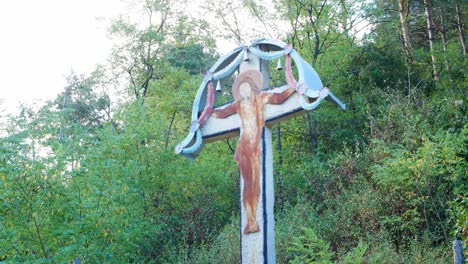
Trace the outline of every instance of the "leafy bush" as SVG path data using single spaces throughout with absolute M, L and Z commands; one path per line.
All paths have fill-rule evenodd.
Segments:
M 288 251 L 292 253 L 293 257 L 290 263 L 317 263 L 324 264 L 331 263 L 331 259 L 334 253 L 329 252 L 329 243 L 327 243 L 318 237 L 312 229 L 308 228 L 303 228 L 303 234 L 299 236 L 293 238 Z
M 425 230 L 430 233 L 436 243 L 443 239 L 448 243 L 449 239 L 450 227 L 452 220 L 446 212 L 450 202 L 468 191 L 466 184 L 467 180 L 466 170 L 467 160 L 461 155 L 465 150 L 467 138 L 467 126 L 459 134 L 441 131 L 429 138 L 422 137 L 422 145 L 413 152 L 401 146 L 392 147 L 390 155 L 380 163 L 373 166 L 374 173 L 373 178 L 388 199 L 388 210 L 384 222 L 388 229 L 392 231 L 395 240 L 402 242 L 423 235 L 421 231 Z M 389 151 L 377 147 L 376 151 Z

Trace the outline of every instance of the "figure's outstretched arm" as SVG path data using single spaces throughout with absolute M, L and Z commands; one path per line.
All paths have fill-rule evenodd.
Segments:
M 295 88 L 291 87 L 280 93 L 268 93 L 267 96 L 267 103 L 272 104 L 280 104 L 282 103 L 290 96 L 295 92 Z
M 214 110 L 212 114 L 212 116 L 213 116 L 217 118 L 225 118 L 236 113 L 238 109 L 238 102 L 236 101 L 231 104 L 225 107 L 226 108 L 219 109 L 219 108 Z

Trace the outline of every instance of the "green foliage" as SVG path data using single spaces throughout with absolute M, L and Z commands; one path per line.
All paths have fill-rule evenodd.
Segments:
M 388 208 L 390 216 L 386 219 L 384 224 L 395 230 L 395 234 L 401 241 L 409 234 L 422 235 L 417 230 L 424 230 L 431 233 L 437 239 L 444 237 L 448 242 L 450 219 L 447 214 L 447 209 L 449 202 L 455 199 L 460 199 L 456 196 L 462 195 L 468 191 L 466 184 L 467 180 L 466 169 L 467 163 L 462 153 L 466 150 L 467 129 L 465 126 L 459 135 L 441 131 L 430 138 L 423 138 L 420 147 L 413 151 L 398 146 L 390 150 L 391 155 L 374 167 L 375 172 L 373 178 L 380 187 L 385 190 L 388 198 L 394 201 L 392 206 Z M 382 153 L 386 150 L 375 150 Z M 380 143 L 376 146 L 385 144 Z
M 202 246 L 195 251 L 191 260 L 187 259 L 184 261 L 187 263 L 232 263 L 240 263 L 240 248 L 239 250 L 240 239 L 238 227 L 239 223 L 239 218 L 234 218 L 227 224 L 226 224 L 220 234 L 215 238 L 211 244 L 205 245 Z
M 89 129 L 99 125 L 108 120 L 110 111 L 110 100 L 108 95 L 103 93 L 102 83 L 104 73 L 99 68 L 89 77 L 79 76 L 75 73 L 72 72 L 67 78 L 67 84 L 62 94 L 59 94 L 51 106 L 62 112 L 64 119 L 70 123 L 79 124 L 83 127 Z
M 364 255 L 368 249 L 368 246 L 363 243 L 362 241 L 359 241 L 359 244 L 352 250 L 345 255 L 343 259 L 343 263 L 348 264 L 358 264 L 362 263 Z
M 291 263 L 331 263 L 331 258 L 333 255 L 333 253 L 329 252 L 329 243 L 327 243 L 318 237 L 312 229 L 308 228 L 303 228 L 303 235 L 296 237 L 294 237 L 288 250 L 293 253 L 293 258 Z
M 197 74 L 202 75 L 207 72 L 212 65 L 215 61 L 211 53 L 206 53 L 204 47 L 200 44 L 189 44 L 187 45 L 171 46 L 167 47 L 165 52 L 166 54 L 165 59 L 172 65 L 187 70 L 190 74 L 195 75 Z

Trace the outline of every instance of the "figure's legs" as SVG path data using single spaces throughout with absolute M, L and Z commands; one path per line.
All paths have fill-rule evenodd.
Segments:
M 256 154 L 256 157 L 252 159 L 250 164 L 252 168 L 252 180 L 251 191 L 253 194 L 253 199 L 251 200 L 252 212 L 252 219 L 250 219 L 250 228 L 249 232 L 258 232 L 259 228 L 256 219 L 256 213 L 258 205 L 259 197 L 259 187 L 260 167 L 259 158 Z
M 259 196 L 259 171 L 260 173 L 259 164 L 259 151 L 253 149 L 242 151 L 242 147 L 241 150 L 237 149 L 236 154 L 236 160 L 242 177 L 244 181 L 243 192 L 243 205 L 246 210 L 247 218 L 247 224 L 244 230 L 244 234 L 251 233 L 260 231 L 258 225 L 256 221 L 256 211 L 258 206 Z

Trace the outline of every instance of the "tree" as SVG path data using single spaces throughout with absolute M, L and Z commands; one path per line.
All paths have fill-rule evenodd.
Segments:
M 166 0 L 159 1 L 148 0 L 143 3 L 142 10 L 145 20 L 142 24 L 133 21 L 129 18 L 120 17 L 112 22 L 110 30 L 110 34 L 119 44 L 113 49 L 111 60 L 116 69 L 115 73 L 117 77 L 124 77 L 125 80 L 129 80 L 129 89 L 135 100 L 139 100 L 143 105 L 147 94 L 150 81 L 157 78 L 158 73 L 154 66 L 159 62 L 160 50 L 167 37 L 170 28 L 171 22 L 174 18 L 174 14 L 172 8 L 173 4 Z
M 458 34 L 459 32 L 459 37 L 463 53 L 464 57 L 465 56 L 467 52 L 467 48 L 465 40 L 463 19 L 463 5 L 461 5 L 459 1 L 455 1 L 456 13 L 457 23 L 456 21 L 457 26 Z
M 401 29 L 403 37 L 403 41 L 405 49 L 406 56 L 409 63 L 413 63 L 413 52 L 411 43 L 411 39 L 408 27 L 409 8 L 409 4 L 410 0 L 398 0 L 399 13 Z
M 109 94 L 104 93 L 103 84 L 103 72 L 98 68 L 91 76 L 87 77 L 72 72 L 67 78 L 67 84 L 62 93 L 57 96 L 52 105 L 56 109 L 61 111 L 69 125 L 78 125 L 87 129 L 91 129 L 102 124 L 107 121 L 111 120 L 111 116 L 110 99 Z M 63 138 L 64 135 L 61 127 L 59 138 Z
M 433 77 L 435 81 L 439 81 L 439 75 L 436 62 L 436 58 L 434 54 L 434 40 L 435 42 L 434 27 L 432 10 L 432 5 L 430 0 L 424 0 L 424 4 L 426 17 L 427 26 L 428 38 L 431 56 L 432 66 Z
M 200 43 L 196 43 L 190 44 L 169 45 L 165 47 L 164 55 L 164 59 L 171 65 L 187 70 L 191 75 L 197 75 L 202 76 L 208 71 L 212 64 L 214 64 L 215 60 L 214 56 L 211 54 L 216 54 L 213 52 L 209 53 L 205 52 L 206 47 L 205 47 Z
M 279 2 L 278 9 L 289 23 L 292 30 L 288 37 L 288 41 L 298 50 L 305 54 L 310 54 L 312 64 L 315 65 L 319 55 L 323 53 L 329 48 L 346 38 L 351 42 L 357 40 L 353 35 L 353 31 L 356 30 L 356 26 L 361 24 L 365 18 L 363 13 L 359 11 L 364 6 L 350 1 L 335 1 L 331 0 L 319 1 L 298 1 L 288 0 Z

